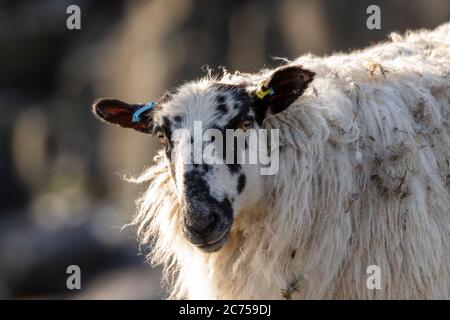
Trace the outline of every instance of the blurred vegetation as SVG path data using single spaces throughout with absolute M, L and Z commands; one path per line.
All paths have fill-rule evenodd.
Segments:
M 152 269 L 145 264 L 130 231 L 120 232 L 120 228 L 133 215 L 134 201 L 143 187 L 126 184 L 120 174 L 137 174 L 151 163 L 158 144 L 152 137 L 104 126 L 90 115 L 90 105 L 95 98 L 109 96 L 137 102 L 149 101 L 161 95 L 166 89 L 204 75 L 203 66 L 208 65 L 216 70 L 223 65 L 229 70 L 255 71 L 264 66 L 276 66 L 273 57 L 294 58 L 309 51 L 319 55 L 365 47 L 384 39 L 390 32 L 421 28 L 432 28 L 450 19 L 450 4 L 449 0 L 336 1 L 330 0 L 308 1 L 282 0 L 211 1 L 201 0 L 110 1 L 68 1 L 64 0 L 18 1 L 0 1 L 0 229 L 0 298 L 145 298 L 152 299 L 161 297 L 159 269 Z M 82 291 L 66 290 L 66 267 L 71 264 L 80 265 L 82 272 Z M 382 30 L 367 30 L 366 25 L 366 9 L 372 3 L 381 7 Z M 81 9 L 81 30 L 70 31 L 66 27 L 66 7 L 76 3 Z

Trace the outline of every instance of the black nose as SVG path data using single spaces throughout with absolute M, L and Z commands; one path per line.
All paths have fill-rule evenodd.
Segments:
M 202 199 L 191 198 L 183 210 L 183 219 L 181 223 L 181 228 L 186 239 L 191 243 L 203 251 L 208 252 L 213 252 L 219 250 L 227 240 L 230 232 L 233 221 L 233 213 L 231 203 L 225 200 L 220 203 L 211 198 L 208 198 L 209 202 Z
M 199 244 L 208 243 L 206 242 L 215 241 L 214 237 L 217 230 L 219 226 L 220 220 L 219 214 L 213 212 L 206 215 L 197 216 L 186 221 L 185 220 L 185 224 L 186 228 L 192 236 L 194 241 L 199 242 Z

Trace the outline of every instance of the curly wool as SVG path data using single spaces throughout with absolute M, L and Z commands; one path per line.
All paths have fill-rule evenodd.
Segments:
M 266 119 L 264 127 L 281 129 L 280 171 L 275 175 L 266 177 L 265 186 L 268 196 L 259 208 L 239 213 L 234 223 L 229 240 L 219 252 L 204 254 L 189 244 L 183 237 L 180 227 L 180 212 L 166 159 L 160 154 L 155 165 L 134 181 L 149 183 L 149 187 L 138 202 L 138 213 L 132 224 L 138 226 L 138 234 L 143 244 L 152 243 L 152 248 L 149 258 L 153 264 L 162 264 L 170 298 L 211 299 L 375 299 L 449 298 L 450 275 L 450 23 L 433 30 L 391 35 L 391 41 L 348 54 L 336 54 L 328 57 L 302 56 L 289 64 L 299 64 L 316 73 L 315 79 L 305 93 L 285 111 Z M 366 268 L 375 264 L 381 269 L 381 290 L 368 290 Z M 254 75 L 225 75 L 229 82 L 244 77 L 259 77 L 271 70 Z

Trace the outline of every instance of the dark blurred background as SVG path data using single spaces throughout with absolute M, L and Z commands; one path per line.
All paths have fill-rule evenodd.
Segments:
M 133 215 L 134 201 L 144 188 L 123 182 L 121 174 L 137 174 L 151 163 L 158 143 L 151 137 L 102 125 L 90 114 L 90 105 L 95 98 L 109 96 L 137 102 L 149 101 L 158 97 L 165 89 L 204 75 L 203 66 L 251 72 L 265 66 L 275 66 L 274 57 L 294 58 L 308 52 L 320 55 L 365 47 L 384 39 L 390 32 L 421 28 L 433 28 L 450 19 L 450 0 L 337 1 L 333 0 L 306 1 L 284 0 L 213 1 L 201 0 L 109 1 L 67 1 L 63 0 L 19 1 L 0 1 L 0 298 L 157 299 L 165 296 L 160 286 L 160 269 L 147 265 L 130 230 L 119 230 Z M 366 25 L 366 7 L 376 3 L 381 9 L 381 30 L 367 30 Z M 66 26 L 66 8 L 73 3 L 81 8 L 81 30 L 68 30 Z M 68 290 L 66 286 L 66 268 L 73 263 L 81 268 L 81 290 Z

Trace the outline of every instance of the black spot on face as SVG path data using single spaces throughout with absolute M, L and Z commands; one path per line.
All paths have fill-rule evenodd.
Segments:
M 171 140 L 172 128 L 172 121 L 167 117 L 163 117 L 162 120 L 161 130 L 164 132 L 169 141 Z
M 225 96 L 221 95 L 220 94 L 217 98 L 217 102 L 222 103 L 224 103 L 226 99 Z
M 219 104 L 217 107 L 217 110 L 221 112 L 222 113 L 226 113 L 228 112 L 228 108 L 227 105 L 222 103 L 223 104 Z
M 183 121 L 183 117 L 178 115 L 173 117 L 174 121 L 174 122 L 178 123 L 178 124 L 182 122 Z
M 232 205 L 229 199 L 227 198 L 226 198 L 221 202 L 220 203 L 219 207 L 223 210 L 223 214 L 231 221 L 233 221 L 233 212 Z
M 246 182 L 246 176 L 243 174 L 242 173 L 239 177 L 238 182 L 238 193 L 240 194 L 243 190 L 245 186 Z
M 209 187 L 205 179 L 204 174 L 203 174 L 196 170 L 192 171 L 189 171 L 184 174 L 184 176 L 186 183 L 186 188 L 187 196 L 190 198 L 201 196 L 206 197 L 204 196 L 209 196 Z M 198 165 L 194 165 L 194 167 L 198 168 Z
M 166 116 L 163 116 L 162 119 L 162 126 L 166 128 L 170 128 L 171 124 L 171 123 L 170 119 Z
M 232 163 L 234 164 L 227 164 L 228 167 L 231 173 L 234 174 L 240 172 L 241 168 L 241 165 L 236 163 Z

